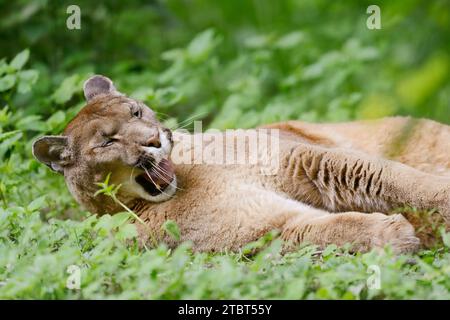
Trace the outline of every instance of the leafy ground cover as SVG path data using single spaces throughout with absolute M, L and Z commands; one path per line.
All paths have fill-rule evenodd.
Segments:
M 369 299 L 450 299 L 450 238 L 434 212 L 418 212 L 412 209 L 401 209 L 416 226 L 427 248 L 417 254 L 395 257 L 390 250 L 353 255 L 344 248 L 329 247 L 322 251 L 308 245 L 284 256 L 278 255 L 280 244 L 271 234 L 238 253 L 204 254 L 191 252 L 189 243 L 170 251 L 164 244 L 140 250 L 135 240 L 136 231 L 129 213 L 98 217 L 82 210 L 69 195 L 62 178 L 34 160 L 31 153 L 32 139 L 44 134 L 58 134 L 83 105 L 82 83 L 92 73 L 103 73 L 114 79 L 118 88 L 152 107 L 170 127 L 192 127 L 192 120 L 202 120 L 204 128 L 246 128 L 265 123 L 291 119 L 311 121 L 342 121 L 399 114 L 430 118 L 450 124 L 450 59 L 449 55 L 450 19 L 447 1 L 380 1 L 383 29 L 375 31 L 365 28 L 367 1 L 330 2 L 325 0 L 290 1 L 174 1 L 78 2 L 82 12 L 82 30 L 69 30 L 65 27 L 66 9 L 71 1 L 19 1 L 0 3 L 0 226 L 0 298 L 53 299 L 125 298 L 138 299 L 214 298 Z M 77 266 L 81 273 L 80 290 L 67 289 L 71 266 Z M 168 224 L 165 231 L 177 236 L 176 226 Z M 251 247 L 262 247 L 259 253 L 250 255 Z

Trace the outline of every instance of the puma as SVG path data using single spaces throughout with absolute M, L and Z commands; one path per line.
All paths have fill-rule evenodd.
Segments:
M 260 139 L 277 131 L 278 152 L 270 152 L 265 156 L 279 164 L 274 174 L 261 174 L 261 164 L 247 163 L 217 164 L 207 158 L 236 151 L 224 146 L 214 148 L 209 141 L 196 139 L 196 135 L 167 130 L 157 119 L 155 113 L 141 102 L 129 98 L 117 91 L 109 78 L 97 75 L 85 81 L 84 91 L 88 103 L 67 126 L 61 136 L 44 136 L 35 141 L 33 147 L 34 156 L 53 170 L 62 174 L 70 191 L 78 202 L 93 213 L 103 214 L 124 211 L 121 206 L 105 195 L 94 195 L 98 189 L 97 183 L 102 182 L 111 173 L 110 183 L 121 186 L 116 197 L 136 213 L 146 224 L 136 223 L 142 241 L 146 241 L 152 233 L 173 247 L 178 241 L 160 233 L 161 225 L 168 219 L 176 221 L 181 231 L 181 241 L 191 241 L 196 251 L 209 251 L 236 250 L 274 229 L 278 230 L 288 249 L 302 243 L 311 243 L 322 247 L 330 244 L 343 245 L 351 242 L 353 251 L 364 251 L 390 244 L 396 253 L 411 252 L 418 249 L 420 243 L 411 224 L 401 214 L 387 215 L 390 210 L 407 205 L 421 209 L 437 209 L 446 224 L 450 224 L 450 127 L 430 120 L 399 117 L 335 124 L 313 124 L 296 121 L 283 122 L 251 130 Z M 243 132 L 239 130 L 230 135 L 221 132 L 209 133 L 210 138 L 231 140 L 233 145 Z M 200 162 L 194 160 L 198 144 L 209 151 Z M 250 148 L 247 144 L 244 152 L 248 153 Z

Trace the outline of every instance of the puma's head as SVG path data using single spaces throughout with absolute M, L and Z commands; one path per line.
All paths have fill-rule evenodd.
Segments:
M 91 211 L 101 213 L 122 210 L 111 198 L 102 195 L 94 196 L 99 187 L 96 183 L 103 182 L 111 173 L 109 184 L 121 185 L 117 195 L 118 199 L 126 204 L 137 199 L 159 202 L 167 200 L 176 192 L 176 179 L 173 166 L 169 158 L 173 143 L 171 131 L 163 126 L 156 118 L 155 113 L 143 103 L 127 97 L 116 90 L 111 80 L 103 76 L 97 75 L 87 80 L 83 86 L 87 104 L 68 125 L 61 136 L 43 136 L 33 143 L 33 155 L 53 170 L 64 175 L 68 187 L 77 200 Z

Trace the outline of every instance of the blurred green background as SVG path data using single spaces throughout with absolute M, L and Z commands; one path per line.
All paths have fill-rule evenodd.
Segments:
M 288 119 L 300 119 L 308 121 L 340 121 L 358 118 L 374 118 L 397 114 L 431 118 L 446 123 L 450 123 L 450 2 L 446 0 L 424 1 L 415 0 L 397 1 L 343 1 L 313 0 L 254 1 L 240 0 L 212 1 L 203 0 L 105 1 L 28 1 L 1 1 L 0 26 L 0 79 L 1 103 L 16 114 L 33 115 L 32 119 L 21 123 L 17 129 L 59 132 L 83 103 L 81 85 L 88 75 L 95 73 L 105 74 L 113 79 L 120 90 L 144 101 L 158 112 L 171 126 L 186 125 L 185 119 L 203 119 L 206 125 L 217 128 L 250 127 L 260 124 Z M 380 5 L 382 30 L 370 30 L 366 27 L 367 7 L 372 4 Z M 75 3 L 81 8 L 81 30 L 66 29 L 67 7 Z M 23 49 L 29 49 L 29 62 L 20 70 L 8 69 L 8 63 Z M 46 121 L 48 117 L 58 111 L 50 126 Z M 4 80 L 8 75 L 16 78 L 11 86 L 11 79 Z

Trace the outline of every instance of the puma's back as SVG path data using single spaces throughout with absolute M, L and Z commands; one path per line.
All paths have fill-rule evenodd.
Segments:
M 339 123 L 308 123 L 300 121 L 289 121 L 264 126 L 268 128 L 277 128 L 283 131 L 288 139 L 300 139 L 310 143 L 325 146 L 357 150 L 375 156 L 397 161 L 426 172 L 441 175 L 450 175 L 450 127 L 428 119 L 417 119 L 409 117 L 391 117 L 382 119 Z

